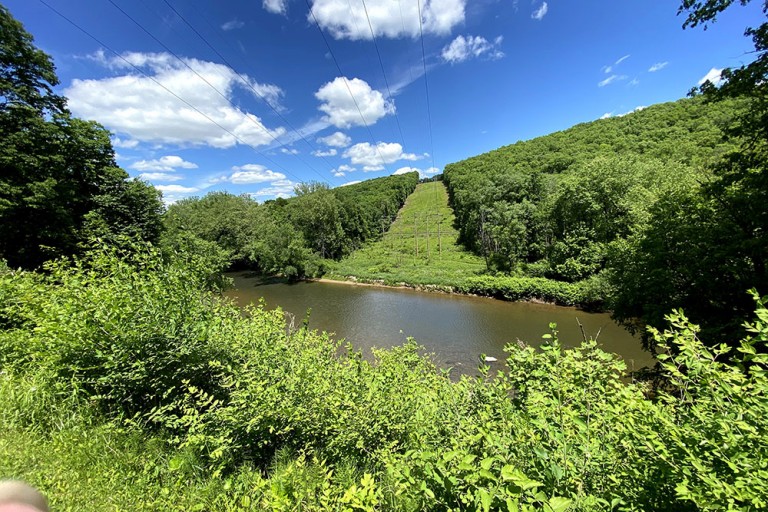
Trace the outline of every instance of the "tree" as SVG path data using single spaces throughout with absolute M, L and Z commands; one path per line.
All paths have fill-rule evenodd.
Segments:
M 761 293 L 768 291 L 768 201 L 768 141 L 768 23 L 764 22 L 759 26 L 747 28 L 745 34 L 753 38 L 756 59 L 740 68 L 723 70 L 723 84 L 706 83 L 694 91 L 711 103 L 734 97 L 744 98 L 748 104 L 725 130 L 725 135 L 739 145 L 711 167 L 713 175 L 695 192 L 667 198 L 654 209 L 647 229 L 636 237 L 631 244 L 617 254 L 614 262 L 616 295 L 614 314 L 623 322 L 660 326 L 665 315 L 674 308 L 682 307 L 693 321 L 702 324 L 704 334 L 713 344 L 738 338 L 744 321 L 751 315 L 752 303 L 746 290 L 754 287 Z M 688 14 L 683 27 L 706 26 L 732 4 L 733 0 L 683 0 L 679 12 Z M 763 13 L 768 15 L 768 2 L 764 2 Z M 747 5 L 751 0 L 739 0 L 740 5 Z
M 116 165 L 108 132 L 97 123 L 72 117 L 66 109 L 65 99 L 52 91 L 58 82 L 53 63 L 48 55 L 33 46 L 33 37 L 0 5 L 0 147 L 0 257 L 15 267 L 35 268 L 49 258 L 77 253 L 91 235 L 112 238 L 122 233 L 148 241 L 158 241 L 162 206 L 159 193 L 145 182 L 128 180 L 128 174 Z

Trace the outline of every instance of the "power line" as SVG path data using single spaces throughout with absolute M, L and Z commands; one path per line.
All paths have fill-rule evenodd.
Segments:
M 434 148 L 432 128 L 431 112 L 430 103 L 427 72 L 425 52 L 423 32 L 422 19 L 420 0 L 417 1 L 419 20 L 419 25 L 421 44 L 423 69 L 424 71 L 424 78 L 428 123 L 429 130 L 432 167 L 435 168 L 434 153 Z
M 389 99 L 392 101 L 392 96 L 386 75 L 382 59 L 368 12 L 365 0 L 361 0 L 371 33 L 373 42 L 378 58 L 380 64 L 386 87 Z M 403 146 L 405 145 L 403 134 L 396 109 L 395 110 L 395 118 Z
M 187 63 L 142 25 L 112 0 L 106 0 L 111 4 L 138 27 L 166 50 L 183 65 L 192 72 L 227 102 L 233 109 L 237 110 L 227 96 L 220 91 L 205 78 Z M 250 116 L 246 115 L 243 116 L 274 140 L 278 144 L 282 147 L 285 147 L 285 144 L 281 143 L 266 127 L 256 121 Z M 323 180 L 323 175 L 318 172 L 310 163 L 305 161 L 299 154 L 293 154 L 314 172 Z
M 383 165 L 386 170 L 386 161 L 383 156 L 368 124 L 364 117 L 357 101 L 353 94 L 346 77 L 342 71 L 339 64 L 323 31 L 316 17 L 308 0 L 305 0 L 310 12 L 310 13 L 315 23 L 336 66 L 340 76 L 343 80 L 350 95 L 363 122 L 363 124 L 366 128 Z
M 235 134 L 223 126 L 189 102 L 175 93 L 153 77 L 144 72 L 143 70 L 128 60 L 68 17 L 43 0 L 37 0 L 42 4 L 90 38 L 103 47 L 112 53 L 126 64 L 133 68 L 146 78 L 150 80 L 180 101 L 189 107 L 226 133 L 230 135 L 236 140 L 244 145 L 251 147 L 254 151 L 295 179 L 299 181 L 302 180 L 260 151 L 253 145 L 243 140 Z
M 295 128 L 291 124 L 253 85 L 250 81 L 245 78 L 242 74 L 235 72 L 242 82 L 247 86 L 261 99 L 265 102 L 276 115 L 314 151 L 318 149 L 312 144 Z M 188 20 L 168 1 L 168 0 L 162 0 L 208 47 L 234 72 L 235 68 Z M 331 169 L 334 167 L 326 157 L 322 156 Z

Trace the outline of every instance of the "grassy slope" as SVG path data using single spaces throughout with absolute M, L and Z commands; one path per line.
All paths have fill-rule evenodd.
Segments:
M 328 278 L 354 278 L 364 281 L 382 281 L 388 284 L 402 283 L 417 284 L 451 285 L 468 276 L 482 273 L 485 269 L 484 260 L 464 250 L 456 241 L 458 232 L 453 227 L 454 215 L 448 204 L 447 192 L 442 182 L 432 182 L 418 185 L 416 189 L 409 197 L 390 228 L 380 240 L 368 244 L 340 262 L 333 263 Z

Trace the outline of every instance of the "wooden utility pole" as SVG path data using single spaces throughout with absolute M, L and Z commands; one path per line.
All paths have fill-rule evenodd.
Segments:
M 431 226 L 429 223 L 429 217 L 431 216 L 427 216 L 427 225 L 426 240 L 427 258 L 428 263 L 431 255 L 430 250 L 430 236 Z
M 439 255 L 442 255 L 442 248 L 441 233 L 441 229 L 442 219 L 441 217 L 438 221 L 438 230 L 439 250 Z
M 418 258 L 418 239 L 417 232 L 418 226 L 417 219 L 418 219 L 417 215 L 414 215 L 414 231 L 415 251 L 415 258 Z

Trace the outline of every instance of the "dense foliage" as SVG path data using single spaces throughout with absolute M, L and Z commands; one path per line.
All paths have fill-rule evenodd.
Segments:
M 215 244 L 227 253 L 234 266 L 248 267 L 267 273 L 277 273 L 292 277 L 318 274 L 321 269 L 321 258 L 338 258 L 361 246 L 364 241 L 378 238 L 391 223 L 400 207 L 419 181 L 417 172 L 403 175 L 384 177 L 334 189 L 318 183 L 303 183 L 296 187 L 296 197 L 289 199 L 278 199 L 259 204 L 247 195 L 237 196 L 223 192 L 211 193 L 201 198 L 184 199 L 169 207 L 165 217 L 166 234 L 165 243 L 173 245 L 181 237 L 191 236 Z
M 614 277 L 617 284 L 615 309 L 617 317 L 629 323 L 635 318 L 656 326 L 671 307 L 682 307 L 701 324 L 712 339 L 724 340 L 737 331 L 751 309 L 750 299 L 743 291 L 752 285 L 763 291 L 768 289 L 768 193 L 768 50 L 768 21 L 757 27 L 748 27 L 745 34 L 751 37 L 755 46 L 754 61 L 737 69 L 727 69 L 722 72 L 724 82 L 718 86 L 708 81 L 697 90 L 710 105 L 733 98 L 749 98 L 749 106 L 725 127 L 725 134 L 735 147 L 710 166 L 712 176 L 697 189 L 679 192 L 656 203 L 646 227 L 617 254 Z M 713 23 L 719 14 L 733 2 L 720 0 L 685 0 L 679 11 L 687 15 L 684 27 Z M 768 3 L 763 3 L 763 13 L 768 15 Z M 745 6 L 750 0 L 741 0 Z
M 181 254 L 170 261 L 154 249 L 138 248 L 123 253 L 109 248 L 92 251 L 83 259 L 50 264 L 46 275 L 4 269 L 0 274 L 0 399 L 5 406 L 0 421 L 0 472 L 27 479 L 47 492 L 57 509 L 208 510 L 551 510 L 754 510 L 768 507 L 768 475 L 764 466 L 768 448 L 768 361 L 763 354 L 768 338 L 768 310 L 757 300 L 757 320 L 749 326 L 750 335 L 734 351 L 725 346 L 707 350 L 693 327 L 679 312 L 671 315 L 672 330 L 653 335 L 663 354 L 662 365 L 667 384 L 649 399 L 647 386 L 627 380 L 625 364 L 590 341 L 565 352 L 554 333 L 541 349 L 510 344 L 507 369 L 501 373 L 452 381 L 419 354 L 415 344 L 377 352 L 372 362 L 321 333 L 305 330 L 287 331 L 281 313 L 253 306 L 246 315 L 209 292 L 209 261 Z
M 156 242 L 160 234 L 162 205 L 159 192 L 144 182 L 128 179 L 128 174 L 116 165 L 108 131 L 96 123 L 72 117 L 66 109 L 66 100 L 52 91 L 58 80 L 50 57 L 35 47 L 31 37 L 5 7 L 0 5 L 0 142 L 0 257 L 15 267 L 36 268 L 45 260 L 82 251 L 84 242 L 94 237 L 117 239 L 121 234 Z
M 721 169 L 743 150 L 736 150 L 740 139 L 726 136 L 755 105 L 744 97 L 711 102 L 696 98 L 651 107 L 622 117 L 591 122 L 561 132 L 496 150 L 446 167 L 445 176 L 463 240 L 497 268 L 528 277 L 543 277 L 573 283 L 591 279 L 591 289 L 599 290 L 619 319 L 643 332 L 642 325 L 662 325 L 666 312 L 681 305 L 704 328 L 711 340 L 723 340 L 738 332 L 751 307 L 745 290 L 756 284 L 762 290 L 766 281 L 759 263 L 751 264 L 743 258 L 765 250 L 755 238 L 743 233 L 763 233 L 766 205 L 722 185 Z M 752 184 L 751 195 L 761 188 Z

